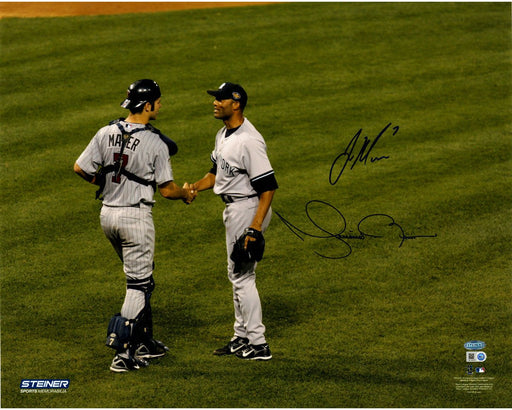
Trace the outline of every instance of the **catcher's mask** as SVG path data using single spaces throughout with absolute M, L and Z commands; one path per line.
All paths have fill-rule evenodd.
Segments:
M 137 110 L 144 105 L 149 102 L 154 107 L 154 103 L 161 95 L 160 87 L 155 81 L 148 79 L 143 79 L 135 82 L 130 85 L 127 91 L 127 98 L 120 104 L 124 108 L 129 109 L 132 111 Z

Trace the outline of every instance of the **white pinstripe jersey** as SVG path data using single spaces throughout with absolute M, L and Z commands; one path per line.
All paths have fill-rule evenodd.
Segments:
M 169 149 L 157 133 L 147 130 L 143 124 L 137 124 L 120 121 L 119 123 L 127 133 L 131 133 L 135 130 L 142 129 L 131 136 L 126 145 L 123 155 L 123 167 L 128 171 L 148 181 L 155 181 L 159 185 L 174 180 L 170 160 Z M 76 162 L 81 169 L 88 174 L 94 175 L 100 166 L 107 166 L 114 163 L 121 150 L 122 134 L 117 124 L 111 124 L 100 129 L 92 139 Z M 103 194 L 103 205 L 118 207 L 134 206 L 140 203 L 155 204 L 153 186 L 146 186 L 134 181 L 130 180 L 124 175 L 120 175 L 116 178 L 113 173 L 106 174 L 106 182 Z
M 215 148 L 211 155 L 211 159 L 217 166 L 217 170 L 213 192 L 218 195 L 223 194 L 234 196 L 246 196 L 253 195 L 257 193 L 251 184 L 274 173 L 267 155 L 267 148 L 263 137 L 246 117 L 242 125 L 232 134 L 226 137 L 226 126 L 219 130 L 216 136 Z

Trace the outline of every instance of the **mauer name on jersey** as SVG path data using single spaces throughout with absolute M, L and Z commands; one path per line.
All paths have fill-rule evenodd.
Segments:
M 109 134 L 109 147 L 121 147 L 122 143 L 122 135 L 120 134 Z M 135 151 L 140 142 L 140 140 L 139 139 L 132 136 L 130 136 L 126 144 L 125 149 L 132 151 Z

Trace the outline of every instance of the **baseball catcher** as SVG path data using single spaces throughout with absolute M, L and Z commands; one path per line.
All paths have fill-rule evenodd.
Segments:
M 116 351 L 110 367 L 111 372 L 121 373 L 137 370 L 148 365 L 148 360 L 161 357 L 167 354 L 169 348 L 153 337 L 153 318 L 150 301 L 155 285 L 153 277 L 155 244 L 155 228 L 151 209 L 156 204 L 155 191 L 170 200 L 182 199 L 187 203 L 192 202 L 196 195 L 186 184 L 182 189 L 175 183 L 170 159 L 177 151 L 177 145 L 149 123 L 157 117 L 162 104 L 160 86 L 152 79 L 142 79 L 131 84 L 127 91 L 127 97 L 120 105 L 130 111 L 127 117 L 112 121 L 96 133 L 75 163 L 74 170 L 84 180 L 99 186 L 96 196 L 102 200 L 100 219 L 102 230 L 114 248 L 122 263 L 126 284 L 125 298 L 120 311 L 111 318 L 107 330 L 106 345 Z

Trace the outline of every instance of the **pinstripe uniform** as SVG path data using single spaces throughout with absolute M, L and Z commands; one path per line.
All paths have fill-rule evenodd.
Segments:
M 211 172 L 215 174 L 214 193 L 221 196 L 226 204 L 223 214 L 223 218 L 226 230 L 226 241 L 228 268 L 228 276 L 233 286 L 233 298 L 235 314 L 234 335 L 238 337 L 247 338 L 251 344 L 258 345 L 266 343 L 265 336 L 265 327 L 262 321 L 262 312 L 260 300 L 256 284 L 256 262 L 245 264 L 240 272 L 234 272 L 235 265 L 229 256 L 237 239 L 243 234 L 244 229 L 250 226 L 257 209 L 259 201 L 258 194 L 266 190 L 265 188 L 276 189 L 276 185 L 273 170 L 267 155 L 266 145 L 262 136 L 246 117 L 242 125 L 234 130 L 228 130 L 224 126 L 216 135 L 215 148 L 210 156 L 214 166 Z M 262 233 L 267 229 L 271 219 L 271 210 L 270 208 L 262 224 Z
M 155 232 L 152 215 L 152 208 L 154 204 L 154 188 L 151 184 L 145 185 L 131 179 L 122 174 L 117 175 L 111 173 L 106 175 L 103 193 L 103 204 L 100 215 L 101 227 L 122 261 L 127 281 L 127 291 L 121 315 L 129 319 L 135 319 L 149 301 L 145 299 L 145 293 L 151 294 L 154 285 L 152 277 L 155 240 Z M 121 119 L 112 123 L 98 131 L 76 162 L 84 172 L 93 175 L 102 167 L 112 166 L 120 154 L 124 134 L 128 136 L 122 155 L 123 159 L 122 168 L 146 181 L 159 185 L 173 180 L 169 149 L 157 130 L 142 124 L 129 123 Z M 140 289 L 150 290 L 145 292 Z

